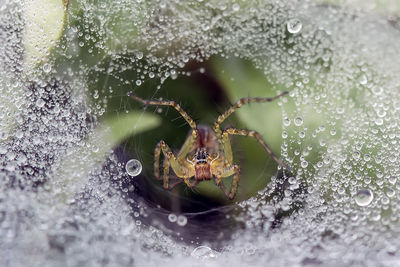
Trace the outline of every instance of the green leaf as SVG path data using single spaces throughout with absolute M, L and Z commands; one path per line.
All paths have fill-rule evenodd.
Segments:
M 104 120 L 100 125 L 90 136 L 84 146 L 75 148 L 62 160 L 60 165 L 54 171 L 52 179 L 49 181 L 51 190 L 57 196 L 64 202 L 73 197 L 88 181 L 90 171 L 100 164 L 102 164 L 113 148 L 125 139 L 129 137 L 143 132 L 158 126 L 160 122 L 159 118 L 155 115 L 142 112 L 132 112 L 127 114 L 114 116 Z
M 132 112 L 127 114 L 119 115 L 109 118 L 104 121 L 103 126 L 98 130 L 105 133 L 104 139 L 110 143 L 112 147 L 116 145 L 125 139 L 130 136 L 135 135 L 148 130 L 154 128 L 160 124 L 159 117 L 153 114 L 146 113 L 142 112 Z M 106 129 L 109 127 L 111 131 L 109 133 Z
M 29 73 L 37 64 L 46 60 L 56 42 L 60 37 L 62 33 L 65 20 L 65 14 L 67 9 L 65 0 L 29 0 L 25 2 L 24 13 L 25 27 L 23 37 L 23 42 L 25 50 L 24 53 L 24 69 L 25 73 Z

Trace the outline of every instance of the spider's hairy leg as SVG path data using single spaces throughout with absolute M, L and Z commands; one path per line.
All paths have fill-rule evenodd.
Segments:
M 199 182 L 198 180 L 197 182 L 197 180 L 192 183 L 189 181 L 189 178 L 184 178 L 184 181 L 187 186 L 191 188 L 192 187 L 196 186 Z
M 232 165 L 224 171 L 221 175 L 216 177 L 216 182 L 217 184 L 229 199 L 232 200 L 236 195 L 237 190 L 240 178 L 240 169 L 238 165 Z M 228 177 L 232 175 L 233 174 L 234 175 L 230 191 L 227 190 L 224 184 L 221 180 L 222 177 Z
M 220 124 L 226 119 L 235 111 L 239 108 L 243 106 L 244 104 L 257 102 L 260 103 L 267 102 L 271 102 L 287 94 L 288 92 L 289 91 L 285 91 L 273 97 L 268 98 L 266 97 L 252 97 L 242 98 L 232 105 L 229 109 L 219 116 L 214 124 L 213 128 L 217 136 L 221 136 L 222 132 L 220 128 Z
M 232 128 L 228 128 L 224 130 L 224 133 L 228 133 L 228 134 L 232 135 L 249 136 L 255 138 L 264 148 L 270 157 L 273 159 L 280 165 L 290 171 L 290 167 L 275 155 L 271 149 L 261 136 L 257 131 L 240 129 Z
M 154 150 L 154 164 L 153 168 L 154 172 L 154 177 L 158 180 L 162 179 L 160 178 L 159 163 L 161 151 L 161 144 L 165 142 L 163 141 L 159 141 L 156 146 Z
M 159 101 L 149 100 L 145 100 L 131 93 L 130 96 L 133 99 L 140 102 L 145 105 L 155 105 L 170 106 L 176 109 L 187 122 L 189 125 L 193 130 L 192 134 L 195 140 L 198 134 L 198 133 L 196 124 L 192 118 L 183 110 L 177 102 L 173 101 L 165 100 Z
M 196 138 L 193 134 L 193 131 L 186 139 L 184 143 L 177 156 L 179 162 L 180 161 L 186 161 L 186 157 L 191 150 L 196 140 Z
M 181 161 L 177 159 L 168 146 L 162 139 L 156 146 L 154 153 L 154 175 L 156 179 L 160 180 L 159 162 L 161 151 L 162 151 L 165 158 L 163 164 L 163 170 L 164 168 L 163 177 L 163 181 L 164 181 L 163 185 L 164 189 L 168 190 L 173 188 L 177 183 L 174 183 L 170 188 L 169 183 L 169 171 L 170 167 L 171 167 L 178 179 L 187 179 L 187 177 L 191 177 L 194 176 L 194 171 L 189 163 L 185 161 Z
M 221 136 L 217 137 L 218 141 L 219 139 L 220 149 L 222 153 L 222 158 L 224 158 L 226 162 L 225 164 L 228 165 L 232 165 L 233 161 L 233 158 L 231 144 L 230 142 L 228 133 L 225 131 L 224 131 Z
M 162 151 L 165 158 L 163 165 L 164 172 L 163 173 L 163 178 L 164 184 L 163 182 L 164 189 L 168 190 L 169 188 L 168 181 L 169 183 L 169 168 L 171 167 L 175 173 L 178 178 L 183 178 L 189 175 L 194 175 L 192 171 L 188 168 L 188 164 L 185 164 L 185 162 L 179 162 L 166 143 L 162 139 L 156 146 L 154 153 L 154 175 L 156 179 L 160 179 L 159 164 L 160 155 Z
M 168 189 L 168 190 L 172 190 L 174 187 L 183 182 L 183 181 L 184 180 L 180 179 L 176 181 L 171 184 L 170 182 Z
M 163 186 L 165 190 L 168 190 L 169 188 L 169 176 L 170 162 L 170 158 L 166 157 L 164 160 L 163 165 Z

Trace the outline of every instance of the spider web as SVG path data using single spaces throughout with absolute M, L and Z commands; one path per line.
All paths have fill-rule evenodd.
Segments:
M 4 266 L 31 265 L 87 265 L 146 266 L 183 264 L 195 267 L 200 257 L 210 266 L 251 264 L 255 266 L 316 264 L 333 265 L 375 264 L 392 265 L 398 261 L 398 170 L 399 67 L 396 59 L 399 53 L 397 6 L 391 14 L 371 0 L 361 7 L 314 2 L 226 1 L 114 1 L 69 3 L 64 32 L 45 62 L 27 76 L 24 69 L 23 49 L 24 7 L 19 1 L 3 1 L 0 5 L 0 57 L 0 248 L 0 261 Z M 233 204 L 211 206 L 214 197 L 205 195 L 206 190 L 175 192 L 168 199 L 160 186 L 151 181 L 154 143 L 164 138 L 172 148 L 180 148 L 189 128 L 173 109 L 142 108 L 126 95 L 133 90 L 145 98 L 166 98 L 179 101 L 188 113 L 209 124 L 218 113 L 239 97 L 253 95 L 259 76 L 271 85 L 267 94 L 289 89 L 289 96 L 273 106 L 283 116 L 278 127 L 281 157 L 294 169 L 281 180 L 275 169 L 255 164 L 257 152 L 252 142 L 235 141 L 237 160 L 244 163 L 241 169 L 253 171 L 255 180 L 270 179 L 269 185 L 250 198 Z M 230 123 L 259 131 L 270 140 L 268 119 L 271 109 L 253 106 L 242 108 Z M 162 117 L 160 126 L 147 132 L 133 133 L 131 138 L 110 139 L 110 122 L 137 113 L 133 125 L 120 125 L 117 132 L 143 127 L 153 114 Z M 126 173 L 125 163 L 134 157 L 144 165 L 141 176 L 131 177 Z M 172 208 L 180 205 L 203 207 L 186 213 Z

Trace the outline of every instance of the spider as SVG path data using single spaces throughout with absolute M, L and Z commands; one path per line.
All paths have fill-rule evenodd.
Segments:
M 165 190 L 169 190 L 183 182 L 189 187 L 193 187 L 202 181 L 214 179 L 215 182 L 230 200 L 234 198 L 236 194 L 240 177 L 240 169 L 238 165 L 233 164 L 233 157 L 229 135 L 236 135 L 254 137 L 264 148 L 270 157 L 283 167 L 289 170 L 289 167 L 275 155 L 259 133 L 253 130 L 237 129 L 231 127 L 221 130 L 220 124 L 236 110 L 247 103 L 258 102 L 271 102 L 289 93 L 285 91 L 271 98 L 257 97 L 241 98 L 226 111 L 218 117 L 212 127 L 205 125 L 197 125 L 194 121 L 181 107 L 177 102 L 165 100 L 158 101 L 150 100 L 145 100 L 132 93 L 129 96 L 145 105 L 153 105 L 170 106 L 176 109 L 187 122 L 192 129 L 177 155 L 174 154 L 166 143 L 162 140 L 157 143 L 154 152 L 154 175 L 157 180 L 161 180 L 160 176 L 159 163 L 161 150 L 165 158 L 163 164 L 163 186 Z M 230 191 L 227 190 L 221 179 L 234 175 Z M 169 173 L 171 167 L 176 176 L 171 177 Z M 177 181 L 170 184 L 170 179 L 176 179 Z

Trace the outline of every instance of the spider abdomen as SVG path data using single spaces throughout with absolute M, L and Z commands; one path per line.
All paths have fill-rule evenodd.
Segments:
M 198 125 L 197 129 L 198 131 L 198 135 L 195 143 L 194 148 L 200 148 L 202 147 L 207 148 L 208 152 L 211 152 L 211 150 L 215 150 L 218 146 L 218 141 L 213 131 L 209 126 L 205 125 Z

